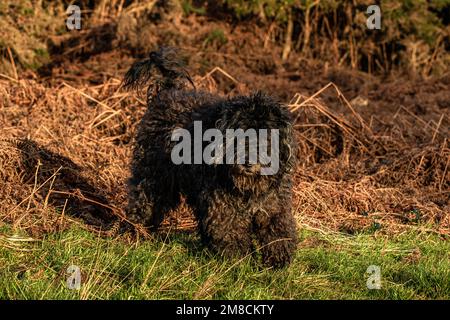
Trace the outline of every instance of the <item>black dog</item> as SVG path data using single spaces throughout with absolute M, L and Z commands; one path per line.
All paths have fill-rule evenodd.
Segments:
M 297 240 L 296 224 L 291 209 L 291 183 L 295 157 L 295 146 L 292 130 L 292 120 L 287 109 L 270 97 L 260 93 L 226 99 L 203 91 L 197 91 L 190 77 L 177 56 L 176 50 L 165 47 L 151 53 L 148 59 L 134 64 L 126 74 L 124 84 L 125 88 L 136 88 L 149 84 L 147 95 L 148 108 L 138 128 L 130 182 L 130 198 L 128 212 L 130 219 L 142 223 L 152 229 L 156 229 L 170 210 L 176 208 L 180 202 L 180 195 L 184 195 L 188 203 L 193 209 L 199 224 L 202 241 L 212 249 L 227 256 L 244 255 L 252 252 L 255 239 L 260 249 L 265 265 L 280 267 L 289 263 L 295 251 Z M 173 160 L 174 147 L 178 144 L 172 137 L 176 129 L 183 129 L 195 138 L 195 121 L 201 121 L 201 137 L 207 129 L 215 129 L 226 137 L 227 129 L 255 130 L 264 129 L 275 133 L 265 146 L 278 155 L 278 168 L 270 174 L 262 174 L 268 159 L 259 158 L 257 163 L 250 161 L 250 153 L 246 150 L 244 163 L 226 164 L 226 160 L 220 161 L 221 152 L 236 160 L 238 155 L 237 138 L 218 145 L 221 151 L 214 155 L 210 165 L 204 162 L 193 164 L 193 160 L 176 165 Z M 194 160 L 197 156 L 192 149 L 187 157 Z M 208 143 L 203 141 L 201 147 L 205 147 Z M 188 89 L 187 85 L 192 85 L 195 89 Z M 274 138 L 280 142 L 276 146 Z

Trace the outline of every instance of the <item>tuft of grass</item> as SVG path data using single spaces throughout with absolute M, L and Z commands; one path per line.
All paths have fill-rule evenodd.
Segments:
M 58 234 L 52 234 L 39 241 L 13 241 L 12 230 L 3 225 L 0 229 L 0 299 L 450 299 L 450 244 L 437 236 L 412 233 L 404 234 L 394 239 L 376 234 L 361 234 L 353 236 L 344 236 L 340 234 L 323 234 L 304 230 L 300 234 L 299 249 L 290 267 L 280 270 L 263 269 L 254 257 L 231 260 L 222 258 L 201 247 L 196 235 L 183 233 L 171 234 L 150 241 L 131 243 L 122 238 L 110 239 L 101 238 L 83 229 L 73 228 Z M 369 276 L 366 272 L 370 265 L 379 266 L 381 271 L 381 290 L 369 290 L 366 285 Z M 69 289 L 66 281 L 71 275 L 66 272 L 70 265 L 79 266 L 81 273 L 81 286 L 79 290 Z
M 207 36 L 203 43 L 204 48 L 205 47 L 209 45 L 214 45 L 221 46 L 227 43 L 228 40 L 224 33 L 225 32 L 221 29 L 213 29 Z
M 56 30 L 65 27 L 64 3 L 57 1 L 51 2 L 47 2 L 28 0 L 20 0 L 16 1 L 6 0 L 0 6 L 0 28 L 2 32 L 0 35 L 0 71 L 9 74 L 13 74 L 12 70 L 16 67 L 11 65 L 11 59 L 14 59 L 14 63 L 19 67 L 26 68 L 37 69 L 44 64 L 49 62 L 50 58 L 47 50 L 47 41 L 50 35 L 56 34 Z M 10 50 L 12 57 L 6 54 L 6 50 Z
M 206 9 L 203 7 L 195 7 L 190 0 L 186 0 L 182 2 L 182 8 L 185 16 L 189 16 L 190 14 L 205 15 L 206 13 Z

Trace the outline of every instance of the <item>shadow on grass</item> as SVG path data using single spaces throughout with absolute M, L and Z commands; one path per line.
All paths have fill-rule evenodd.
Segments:
M 83 168 L 76 164 L 71 159 L 51 151 L 41 146 L 33 140 L 24 139 L 15 141 L 15 146 L 21 153 L 21 166 L 23 170 L 23 182 L 29 184 L 34 184 L 39 187 L 36 192 L 41 199 L 46 199 L 48 194 L 48 204 L 56 208 L 64 209 L 65 214 L 78 218 L 88 225 L 103 229 L 107 229 L 118 218 L 112 214 L 112 209 L 108 207 L 109 201 L 108 196 L 102 187 L 95 184 L 95 176 L 88 176 Z M 50 183 L 55 175 L 54 183 Z

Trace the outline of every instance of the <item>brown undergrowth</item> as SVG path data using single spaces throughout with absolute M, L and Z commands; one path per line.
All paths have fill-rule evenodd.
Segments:
M 301 91 L 286 103 L 296 117 L 296 131 L 299 147 L 299 165 L 294 184 L 295 212 L 301 227 L 350 233 L 365 231 L 376 231 L 396 234 L 411 228 L 446 235 L 450 235 L 450 176 L 449 109 L 443 96 L 449 80 L 445 78 L 419 83 L 397 84 L 393 82 L 375 85 L 348 98 L 341 91 L 340 87 L 332 82 L 311 94 Z M 111 77 L 100 85 L 82 85 L 65 82 L 50 85 L 31 79 L 16 80 L 3 77 L 0 84 L 0 220 L 37 237 L 45 233 L 63 229 L 75 222 L 110 236 L 119 230 L 119 221 L 124 220 L 124 209 L 126 205 L 126 187 L 135 127 L 146 107 L 142 97 L 121 91 L 119 78 Z M 214 68 L 204 76 L 196 76 L 195 81 L 200 88 L 224 93 L 223 87 L 231 85 L 230 94 L 249 91 L 253 86 L 246 81 L 239 81 L 223 68 Z M 182 206 L 164 223 L 165 228 L 192 229 L 195 225 L 188 207 Z M 139 226 L 134 226 L 144 234 L 144 230 Z

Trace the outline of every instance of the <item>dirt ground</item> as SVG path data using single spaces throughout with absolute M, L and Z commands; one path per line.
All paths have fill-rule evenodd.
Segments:
M 364 231 L 397 234 L 412 228 L 425 232 L 439 233 L 444 237 L 450 235 L 450 72 L 438 78 L 417 79 L 403 75 L 375 76 L 302 58 L 294 53 L 283 64 L 280 59 L 282 49 L 267 44 L 267 33 L 244 24 L 231 28 L 223 22 L 214 22 L 225 32 L 226 44 L 217 39 L 205 42 L 205 35 L 215 26 L 197 19 L 188 19 L 177 26 L 156 24 L 143 28 L 139 40 L 128 37 L 122 25 L 106 25 L 101 28 L 62 39 L 54 39 L 53 62 L 36 72 L 26 71 L 16 79 L 4 75 L 0 77 L 0 197 L 1 219 L 37 237 L 75 223 L 110 234 L 116 234 L 126 203 L 126 184 L 135 128 L 146 107 L 143 93 L 125 92 L 120 87 L 122 77 L 131 63 L 159 44 L 179 46 L 186 55 L 190 72 L 198 88 L 224 95 L 244 94 L 252 91 L 261 90 L 277 96 L 295 115 L 300 160 L 294 187 L 296 215 L 301 227 L 352 233 Z M 188 208 L 182 207 L 164 224 L 190 230 L 195 226 Z

